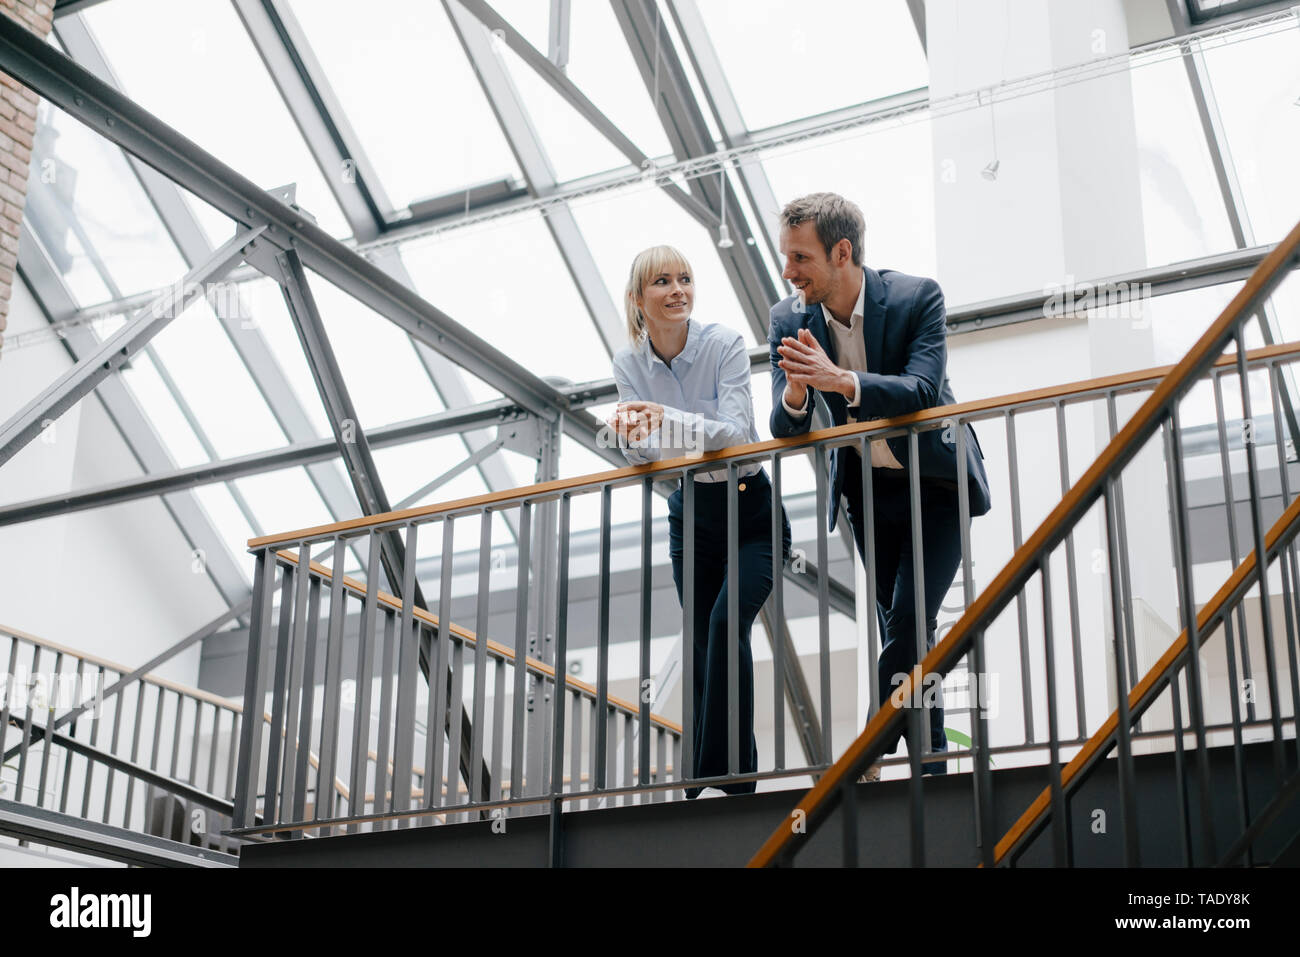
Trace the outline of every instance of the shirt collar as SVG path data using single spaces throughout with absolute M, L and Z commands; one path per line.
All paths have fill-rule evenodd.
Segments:
M 842 326 L 831 314 L 825 303 L 821 303 L 824 318 L 828 329 L 837 328 L 851 332 L 858 328 L 858 320 L 865 316 L 866 277 L 864 272 L 856 304 L 847 327 Z
M 698 353 L 700 346 L 699 324 L 693 318 L 688 320 L 687 338 L 682 350 L 672 361 L 674 364 L 691 365 Z M 648 369 L 652 369 L 657 365 L 668 368 L 652 347 L 648 333 L 643 339 L 640 347 Z

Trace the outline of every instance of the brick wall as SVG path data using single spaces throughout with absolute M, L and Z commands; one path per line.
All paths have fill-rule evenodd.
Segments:
M 12 285 L 15 279 L 18 246 L 35 125 L 38 98 L 36 94 L 4 73 L 0 71 L 0 350 L 2 350 Z M 35 2 L 31 0 L 0 0 L 0 12 L 19 22 L 43 38 L 48 36 L 52 23 L 52 2 Z

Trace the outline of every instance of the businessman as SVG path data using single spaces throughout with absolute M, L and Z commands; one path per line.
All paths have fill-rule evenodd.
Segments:
M 822 402 L 833 425 L 893 417 L 955 402 L 946 377 L 946 317 L 943 295 L 935 280 L 866 267 L 862 261 L 863 216 L 858 206 L 835 193 L 814 193 L 789 202 L 781 212 L 780 249 L 785 262 L 783 276 L 798 292 L 771 307 L 769 340 L 773 391 L 771 431 L 778 438 L 808 432 L 814 400 Z M 828 525 L 833 532 L 842 494 L 858 550 L 866 562 L 866 547 L 874 546 L 878 616 L 883 630 L 878 679 L 881 703 L 918 661 L 909 470 L 919 471 L 926 650 L 933 646 L 938 612 L 962 559 L 957 481 L 967 481 L 970 515 L 982 515 L 990 509 L 989 488 L 977 439 L 967 424 L 964 463 L 957 463 L 955 429 L 934 429 L 919 434 L 917 462 L 911 463 L 907 436 L 870 442 L 870 462 L 864 463 L 857 447 L 843 447 L 833 450 Z M 862 468 L 872 468 L 874 543 L 865 542 Z M 939 752 L 947 749 L 941 698 L 929 709 L 931 750 Z M 946 774 L 946 761 L 924 764 L 923 773 Z M 884 754 L 896 752 L 900 733 L 886 743 Z M 873 765 L 864 779 L 878 779 L 879 769 Z

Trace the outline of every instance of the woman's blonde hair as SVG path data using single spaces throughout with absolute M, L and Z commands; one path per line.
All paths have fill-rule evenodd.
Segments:
M 689 263 L 681 252 L 671 246 L 659 245 L 644 250 L 635 257 L 632 263 L 625 295 L 625 305 L 628 335 L 631 343 L 636 346 L 648 335 L 645 317 L 637 303 L 648 281 L 664 272 L 683 271 L 693 276 Z

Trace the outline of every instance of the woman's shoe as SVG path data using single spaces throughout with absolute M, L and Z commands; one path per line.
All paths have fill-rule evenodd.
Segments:
M 881 769 L 879 763 L 875 763 L 868 768 L 860 777 L 858 783 L 868 783 L 880 781 L 880 773 Z

